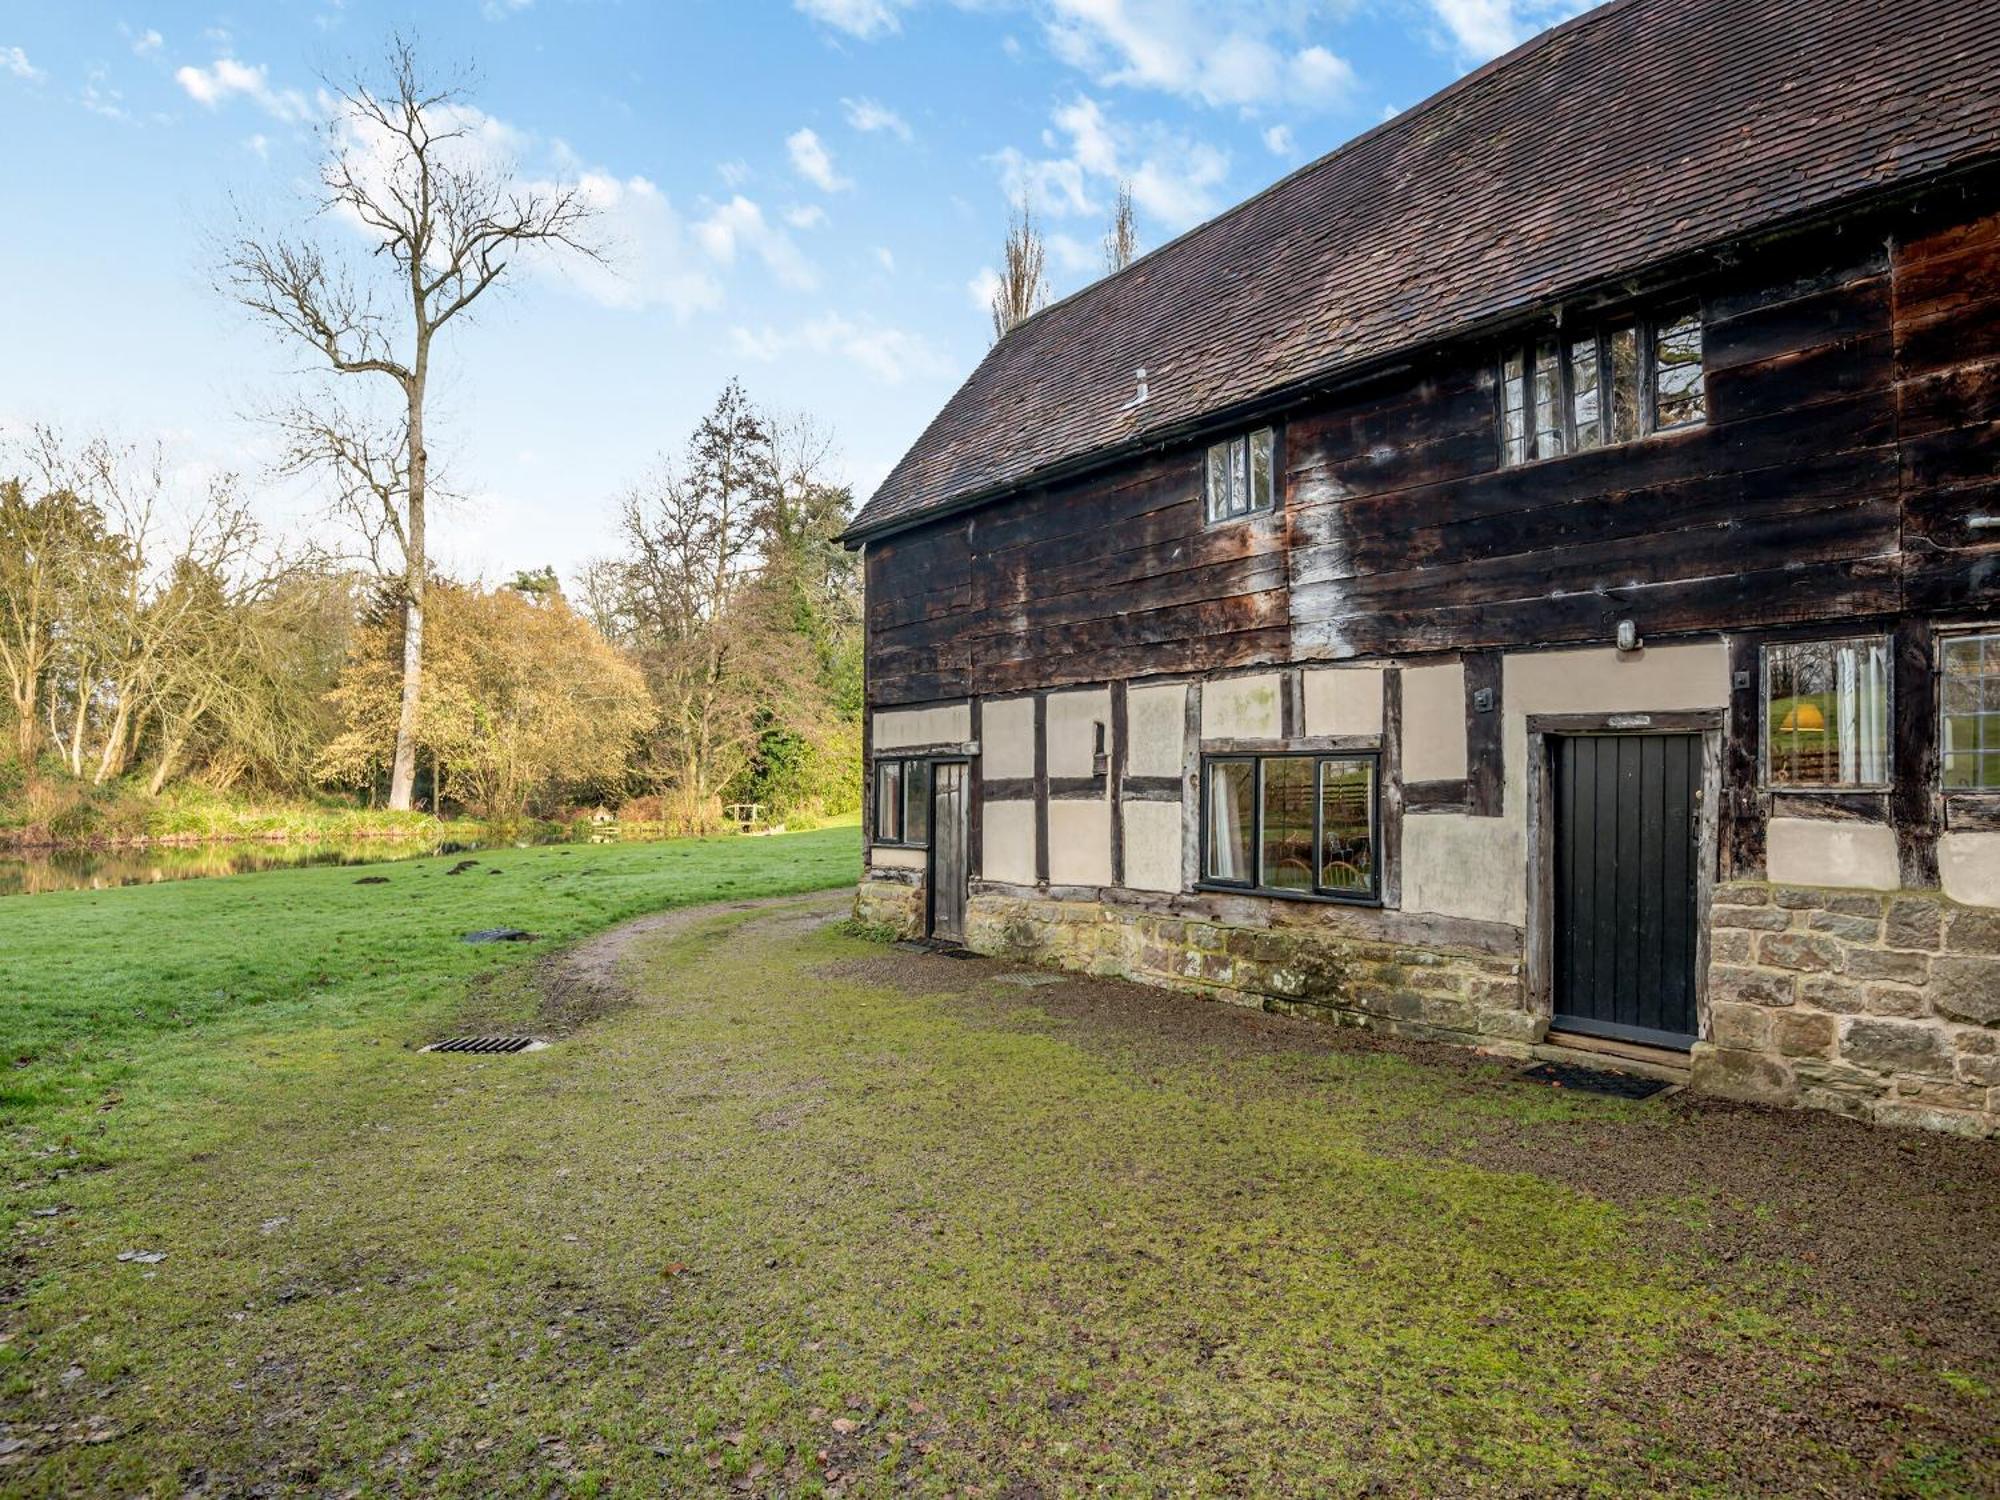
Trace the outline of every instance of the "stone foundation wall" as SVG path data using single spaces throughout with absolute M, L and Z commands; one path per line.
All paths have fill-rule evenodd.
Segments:
M 1395 915 L 1299 903 L 1236 901 L 1226 916 L 1195 898 L 1130 905 L 1111 892 L 1092 897 L 1028 893 L 976 886 L 967 909 L 967 946 L 979 952 L 1200 993 L 1224 1001 L 1524 1055 L 1548 1024 L 1525 1010 L 1517 934 L 1508 929 L 1481 948 L 1457 948 L 1398 931 Z
M 1738 882 L 1718 889 L 1711 917 L 1708 1038 L 1692 1051 L 1693 1086 L 1730 1097 L 1826 1109 L 1884 1123 L 1908 1124 L 1976 1136 L 2000 1134 L 2000 912 L 1961 906 L 1934 892 L 1877 893 Z
M 902 937 L 921 937 L 925 923 L 924 889 L 920 878 L 912 872 L 887 873 L 875 871 L 861 881 L 857 890 L 854 914 L 857 920 L 873 925 L 889 928 Z

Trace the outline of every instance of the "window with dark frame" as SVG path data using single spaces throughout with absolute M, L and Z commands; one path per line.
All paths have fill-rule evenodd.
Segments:
M 1945 637 L 1943 645 L 1942 701 L 1943 785 L 1947 791 L 2000 790 L 2000 634 L 1976 634 Z
M 1256 513 L 1271 512 L 1275 507 L 1275 430 L 1267 426 L 1217 443 L 1208 447 L 1205 466 L 1205 505 L 1207 522 L 1216 523 Z
M 876 761 L 873 844 L 926 848 L 929 838 L 931 767 L 929 760 L 909 758 L 884 758 Z
M 1282 897 L 1373 903 L 1378 899 L 1377 824 L 1377 759 L 1373 754 L 1303 755 L 1273 754 L 1205 757 L 1203 767 L 1201 820 L 1202 882 Z
M 1510 466 L 1633 441 L 1648 435 L 1702 424 L 1706 420 L 1701 318 L 1697 310 L 1684 310 L 1664 318 L 1606 323 L 1583 331 L 1547 335 L 1505 350 L 1500 361 L 1502 465 Z
M 1773 643 L 1763 650 L 1763 705 L 1765 717 L 1765 774 L 1769 786 L 1804 790 L 1881 789 L 1890 784 L 1891 664 L 1889 639 L 1877 636 Z

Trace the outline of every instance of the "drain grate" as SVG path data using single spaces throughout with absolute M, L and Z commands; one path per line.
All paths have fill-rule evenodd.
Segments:
M 425 1052 L 448 1053 L 509 1054 L 544 1049 L 548 1043 L 537 1038 L 525 1036 L 485 1036 L 481 1037 L 458 1037 L 434 1043 L 420 1049 Z
M 1591 1069 L 1569 1064 L 1542 1063 L 1522 1071 L 1519 1076 L 1522 1080 L 1550 1087 L 1576 1090 L 1635 1100 L 1646 1099 L 1672 1086 L 1666 1081 L 1629 1074 Z

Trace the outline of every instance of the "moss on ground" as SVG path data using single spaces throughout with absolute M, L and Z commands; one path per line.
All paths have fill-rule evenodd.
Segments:
M 633 997 L 547 1051 L 498 1060 L 407 1051 L 446 1001 L 341 1005 L 330 1021 L 207 1033 L 229 1084 L 152 1115 L 145 1140 L 120 1139 L 115 1170 L 35 1180 L 21 1196 L 20 1292 L 0 1361 L 9 1461 L 0 1488 L 24 1492 L 566 1494 L 903 1492 L 1288 1494 L 1975 1493 L 1999 1474 L 1979 1423 L 1999 1371 L 1959 1359 L 1945 1379 L 1919 1359 L 1897 1377 L 1912 1395 L 1883 1454 L 1863 1453 L 1826 1425 L 1784 1419 L 1879 1351 L 1829 1337 L 1792 1299 L 1809 1266 L 1723 1262 L 1704 1225 L 1735 1210 L 1700 1193 L 1625 1203 L 1549 1172 L 1483 1163 L 1486 1149 L 1582 1138 L 1680 1150 L 1688 1120 L 1660 1107 L 1563 1097 L 1501 1084 L 1489 1065 L 1429 1066 L 1411 1049 L 1115 987 L 1009 985 L 998 966 L 885 952 L 840 924 L 840 897 L 698 914 L 631 943 L 622 972 Z M 469 1002 L 495 1024 L 536 1015 L 545 978 L 516 967 Z M 470 972 L 456 955 L 423 983 L 448 992 Z

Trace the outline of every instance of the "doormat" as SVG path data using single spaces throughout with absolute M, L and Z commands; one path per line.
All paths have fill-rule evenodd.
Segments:
M 973 959 L 980 956 L 964 947 L 934 940 L 908 939 L 895 942 L 893 946 L 899 950 L 955 959 Z
M 1518 1076 L 1522 1080 L 1553 1088 L 1580 1091 L 1636 1100 L 1646 1099 L 1672 1086 L 1669 1082 L 1630 1074 L 1592 1069 L 1570 1064 L 1545 1062 L 1523 1070 Z

